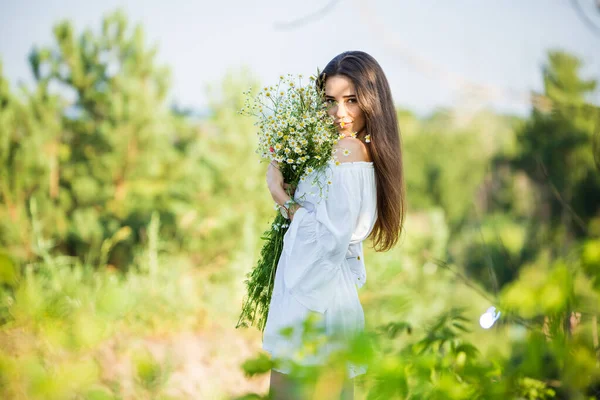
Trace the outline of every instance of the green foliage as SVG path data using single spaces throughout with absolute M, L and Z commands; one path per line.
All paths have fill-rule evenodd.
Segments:
M 169 370 L 168 366 L 164 366 L 155 359 L 149 351 L 145 350 L 138 350 L 133 356 L 133 360 L 136 382 L 150 393 L 158 393 L 168 380 L 169 376 Z
M 538 204 L 536 217 L 539 221 L 538 228 L 543 231 L 548 229 L 548 239 L 556 243 L 567 243 L 575 237 L 582 237 L 588 228 L 585 223 L 595 216 L 598 204 L 591 200 L 600 197 L 600 185 L 592 148 L 592 138 L 600 120 L 600 109 L 585 104 L 586 97 L 595 89 L 597 82 L 593 80 L 585 80 L 579 77 L 579 71 L 582 65 L 579 59 L 563 52 L 550 52 L 548 62 L 543 71 L 545 94 L 554 104 L 552 113 L 534 110 L 529 121 L 517 135 L 520 145 L 519 151 L 511 161 L 513 167 L 525 172 L 535 186 L 538 193 Z
M 457 309 L 444 313 L 426 329 L 427 334 L 419 340 L 404 346 L 398 351 L 392 350 L 382 355 L 384 367 L 380 369 L 377 361 L 373 363 L 374 382 L 369 392 L 369 398 L 448 398 L 456 399 L 467 398 L 488 398 L 482 393 L 488 393 L 492 368 L 479 360 L 479 351 L 471 344 L 462 339 L 462 333 L 468 331 L 466 324 L 469 320 Z M 403 382 L 400 386 L 396 382 Z
M 261 250 L 260 257 L 257 264 L 248 275 L 248 279 L 245 282 L 247 289 L 247 294 L 243 304 L 236 328 L 245 327 L 255 324 L 259 330 L 263 331 L 265 326 L 274 284 L 277 265 L 283 249 L 283 239 L 288 228 L 280 228 L 281 225 L 285 225 L 289 221 L 277 213 L 272 223 L 272 227 L 267 231 L 261 237 L 265 242 Z
M 418 135 L 412 134 L 405 138 L 405 168 L 407 172 L 407 189 L 410 194 L 410 209 L 426 209 L 438 206 L 443 208 L 452 226 L 459 223 L 472 206 L 472 199 L 485 171 L 484 167 L 487 160 L 485 153 L 464 150 L 481 146 L 480 139 L 470 132 L 441 132 L 425 128 Z M 457 162 L 457 154 L 460 154 L 460 162 Z M 441 150 L 432 152 L 432 148 Z M 455 184 L 460 181 L 460 185 Z
M 518 394 L 519 398 L 526 399 L 526 400 L 535 399 L 545 400 L 546 399 L 554 398 L 556 392 L 552 389 L 547 387 L 543 382 L 530 378 L 524 378 L 519 381 L 519 388 L 520 390 Z
M 585 272 L 592 280 L 592 282 L 596 290 L 600 291 L 600 239 L 589 239 L 583 243 L 581 259 L 582 264 L 582 268 Z
M 37 199 L 43 231 L 64 254 L 88 257 L 88 262 L 126 267 L 133 259 L 135 246 L 144 239 L 143 228 L 147 225 L 153 212 L 158 212 L 162 220 L 162 235 L 174 239 L 167 244 L 176 250 L 189 244 L 190 215 L 195 213 L 196 203 L 203 186 L 203 154 L 198 149 L 196 128 L 165 106 L 169 77 L 167 68 L 155 66 L 156 48 L 147 49 L 142 28 L 138 26 L 131 31 L 123 14 L 118 12 L 104 18 L 101 34 L 95 35 L 88 29 L 77 36 L 70 22 L 60 22 L 54 29 L 55 47 L 33 49 L 29 61 L 37 81 L 36 91 L 26 94 L 25 104 L 10 94 L 5 83 L 0 84 L 4 107 L 1 127 L 3 140 L 0 149 L 2 167 L 0 244 L 21 260 L 34 260 L 28 238 L 32 226 L 27 211 L 30 199 Z M 116 236 L 122 236 L 118 243 L 106 244 Z M 131 235 L 123 235 L 123 229 L 130 230 Z
M 242 364 L 242 368 L 247 376 L 252 376 L 269 372 L 273 366 L 273 362 L 268 356 L 261 352 L 256 358 L 247 360 Z
M 48 257 L 46 261 L 30 265 L 15 289 L 0 289 L 1 306 L 0 313 L 6 320 L 0 332 L 5 339 L 0 344 L 0 395 L 10 397 L 12 393 L 26 393 L 29 398 L 66 398 L 85 393 L 92 398 L 113 398 L 113 391 L 100 385 L 97 361 L 88 354 L 98 355 L 98 349 L 112 336 L 166 331 L 204 322 L 198 311 L 202 306 L 199 283 L 194 277 L 189 263 L 175 258 L 159 256 L 155 250 L 161 243 L 154 237 L 155 243 L 139 253 L 135 259 L 141 264 L 124 275 L 110 270 L 101 270 L 79 263 L 76 258 Z M 159 363 L 143 350 L 133 355 L 135 375 L 140 387 L 151 393 L 159 392 L 170 375 L 169 363 Z M 156 218 L 149 228 L 150 236 L 156 237 L 159 228 Z M 169 264 L 169 268 L 154 268 L 141 265 L 153 262 L 160 264 Z
M 518 271 L 517 267 L 520 263 L 521 252 L 525 244 L 527 229 L 524 223 L 506 214 L 488 213 L 479 221 L 475 220 L 466 225 L 454 238 L 451 250 L 452 261 L 463 268 L 468 277 L 479 282 L 491 293 L 497 293 L 505 284 L 514 280 Z
M 148 46 L 141 27 L 131 27 L 122 13 L 107 15 L 96 34 L 90 28 L 77 33 L 69 21 L 55 26 L 52 45 L 32 49 L 29 62 L 37 83 L 31 91 L 13 92 L 0 66 L 0 398 L 62 399 L 67 398 L 110 399 L 164 397 L 172 366 L 142 348 L 126 353 L 134 385 L 131 394 L 118 381 L 105 378 L 101 356 L 109 342 L 128 348 L 136 336 L 173 332 L 188 327 L 202 327 L 209 316 L 229 327 L 238 315 L 243 276 L 250 270 L 262 244 L 259 234 L 269 228 L 273 204 L 264 186 L 264 169 L 255 158 L 256 138 L 253 122 L 237 114 L 244 102 L 243 90 L 260 85 L 247 70 L 231 70 L 209 89 L 210 115 L 199 120 L 166 105 L 170 73 L 156 62 L 156 47 Z M 404 140 L 405 167 L 410 212 L 399 248 L 383 254 L 365 249 L 370 280 L 360 292 L 366 314 L 367 332 L 351 340 L 347 350 L 333 356 L 329 370 L 294 368 L 304 382 L 315 382 L 320 389 L 342 382 L 333 373 L 347 360 L 371 365 L 369 375 L 357 379 L 358 392 L 368 398 L 489 399 L 585 399 L 598 397 L 598 305 L 600 301 L 600 243 L 598 151 L 599 108 L 586 102 L 598 84 L 580 76 L 582 61 L 564 52 L 551 52 L 543 72 L 545 98 L 552 107 L 535 108 L 526 120 L 485 111 L 470 114 L 455 110 L 440 110 L 422 119 L 407 110 L 397 111 Z M 492 330 L 481 331 L 474 322 L 490 304 L 499 308 L 503 314 Z M 263 355 L 243 365 L 252 377 L 266 373 L 275 361 Z M 306 352 L 321 345 L 319 336 L 306 333 Z M 260 393 L 241 398 L 267 398 Z
M 520 279 L 507 286 L 502 296 L 502 308 L 508 311 L 518 309 L 521 316 L 532 318 L 541 315 L 558 314 L 566 312 L 574 299 L 574 284 L 571 272 L 564 263 L 558 262 L 547 267 L 540 265 L 523 268 L 520 272 Z

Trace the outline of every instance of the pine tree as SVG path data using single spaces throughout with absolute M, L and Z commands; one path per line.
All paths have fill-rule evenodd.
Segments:
M 92 262 L 102 260 L 101 249 L 112 239 L 109 262 L 116 265 L 128 265 L 133 256 L 133 246 L 144 239 L 144 230 L 155 210 L 160 214 L 162 235 L 174 239 L 172 246 L 184 246 L 184 233 L 179 225 L 184 214 L 193 210 L 202 183 L 202 160 L 195 139 L 198 130 L 183 117 L 170 109 L 166 103 L 169 86 L 169 69 L 156 64 L 157 47 L 146 47 L 143 30 L 139 25 L 130 30 L 123 12 L 116 12 L 104 18 L 100 32 L 96 35 L 89 28 L 78 36 L 68 20 L 54 27 L 56 45 L 32 50 L 29 60 L 37 86 L 21 100 L 10 94 L 5 78 L 0 80 L 1 130 L 0 158 L 2 167 L 0 216 L 9 215 L 0 232 L 0 243 L 19 259 L 28 260 L 36 257 L 31 243 L 32 219 L 39 219 L 43 236 L 51 239 L 56 250 L 65 254 L 81 256 Z M 38 206 L 37 215 L 31 216 L 28 211 L 33 198 Z
M 595 80 L 585 80 L 580 77 L 581 62 L 578 58 L 563 52 L 550 52 L 547 65 L 543 68 L 544 94 L 553 106 L 552 111 L 533 109 L 530 118 L 518 136 L 520 148 L 519 154 L 512 160 L 515 168 L 524 172 L 534 184 L 538 195 L 536 219 L 540 222 L 535 229 L 541 243 L 548 242 L 557 245 L 552 247 L 557 251 L 561 249 L 566 251 L 574 238 L 585 236 L 590 218 L 598 213 L 600 209 L 599 202 L 592 200 L 600 198 L 600 179 L 594 161 L 592 142 L 595 128 L 600 128 L 600 113 L 598 108 L 587 103 L 587 96 L 593 92 L 597 84 Z

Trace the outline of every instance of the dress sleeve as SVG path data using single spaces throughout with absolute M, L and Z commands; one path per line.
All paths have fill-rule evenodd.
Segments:
M 358 288 L 361 288 L 366 282 L 367 277 L 366 270 L 364 262 L 363 247 L 363 243 L 362 241 L 350 244 L 346 255 L 346 260 L 353 277 L 354 281 Z
M 336 290 L 336 285 L 340 284 L 342 263 L 347 256 L 349 247 L 360 213 L 363 190 L 362 191 L 364 176 L 359 169 L 345 168 L 343 164 L 332 168 L 331 180 L 325 198 L 316 204 L 307 203 L 307 207 L 300 207 L 296 212 L 284 239 L 284 251 L 281 257 L 287 257 L 283 273 L 286 287 L 297 301 L 309 309 L 323 314 L 328 307 Z

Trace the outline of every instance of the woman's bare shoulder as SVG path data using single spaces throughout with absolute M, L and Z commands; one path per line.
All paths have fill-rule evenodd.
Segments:
M 340 139 L 335 146 L 336 152 L 336 159 L 342 163 L 347 162 L 371 162 L 366 146 L 362 141 L 356 138 L 350 137 L 345 137 L 347 138 Z

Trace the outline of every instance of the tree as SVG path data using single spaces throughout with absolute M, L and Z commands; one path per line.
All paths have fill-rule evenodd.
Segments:
M 555 251 L 565 252 L 573 239 L 585 237 L 590 219 L 598 214 L 600 207 L 596 199 L 600 198 L 600 179 L 595 166 L 592 142 L 595 127 L 599 128 L 600 114 L 599 108 L 586 104 L 586 96 L 596 89 L 597 81 L 580 79 L 581 60 L 564 52 L 555 51 L 549 53 L 548 63 L 543 67 L 544 95 L 552 101 L 554 108 L 551 113 L 533 109 L 529 120 L 518 135 L 520 151 L 511 161 L 514 168 L 524 172 L 535 187 L 538 197 L 535 217 L 538 222 L 533 237 L 541 234 L 540 241 L 546 239 L 555 245 Z
M 2 163 L 1 214 L 10 216 L 0 232 L 0 243 L 21 260 L 36 258 L 31 246 L 32 219 L 39 219 L 43 236 L 51 239 L 61 253 L 124 266 L 132 260 L 134 244 L 144 239 L 144 227 L 148 225 L 152 212 L 159 211 L 163 236 L 175 239 L 171 245 L 184 246 L 187 240 L 183 216 L 194 210 L 203 179 L 203 154 L 198 151 L 197 129 L 165 104 L 169 83 L 169 70 L 155 63 L 156 47 L 147 49 L 142 28 L 138 25 L 130 32 L 125 16 L 119 11 L 103 19 L 101 32 L 96 35 L 89 29 L 77 36 L 69 22 L 60 22 L 54 29 L 55 46 L 33 49 L 29 59 L 36 82 L 35 91 L 25 94 L 24 102 L 9 93 L 5 79 L 0 80 L 2 142 L 0 152 Z M 36 199 L 39 210 L 36 216 L 28 214 L 31 199 Z

